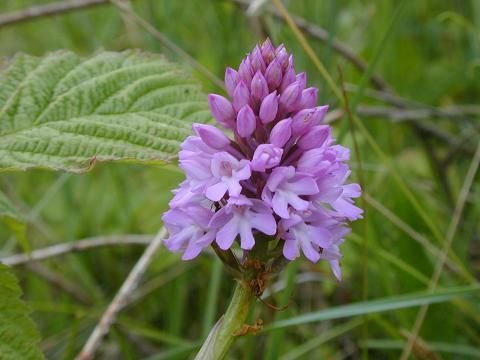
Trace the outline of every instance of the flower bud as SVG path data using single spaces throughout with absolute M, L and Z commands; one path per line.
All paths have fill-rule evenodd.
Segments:
M 233 94 L 233 105 L 234 109 L 238 112 L 243 106 L 249 103 L 250 97 L 250 93 L 248 88 L 243 80 L 240 80 L 240 81 L 236 87 Z
M 275 55 L 275 49 L 273 45 L 270 40 L 270 39 L 267 38 L 262 45 L 261 48 L 262 55 L 263 57 L 268 63 L 271 62 Z
M 315 108 L 316 110 L 314 118 L 312 120 L 314 123 L 314 125 L 319 124 L 321 124 L 323 121 L 327 112 L 328 112 L 329 106 L 327 105 L 323 105 L 325 106 L 319 106 Z
M 323 145 L 324 142 L 329 138 L 330 134 L 330 127 L 327 125 L 318 125 L 313 127 L 298 141 L 298 145 L 301 149 L 305 150 L 309 150 L 313 148 L 317 148 Z
M 228 93 L 230 97 L 232 97 L 236 86 L 238 81 L 238 72 L 233 69 L 229 67 L 228 66 L 225 72 L 225 84 L 227 92 Z
M 280 121 L 272 128 L 269 139 L 270 143 L 278 147 L 283 147 L 287 142 L 290 138 L 292 134 L 291 128 L 292 118 L 288 118 Z
M 259 115 L 261 122 L 265 124 L 275 120 L 277 114 L 278 108 L 277 92 L 275 91 L 265 97 L 261 104 L 259 112 Z
M 215 94 L 211 94 L 208 96 L 208 100 L 211 111 L 216 120 L 222 125 L 227 128 L 232 128 L 235 116 L 235 113 L 231 103 L 227 99 L 222 96 Z
M 300 99 L 302 89 L 301 88 L 299 83 L 298 82 L 294 82 L 285 89 L 280 96 L 279 102 L 280 104 L 285 110 L 290 111 L 296 108 Z
M 277 59 L 274 59 L 268 66 L 265 73 L 265 77 L 267 81 L 270 90 L 276 89 L 281 83 L 283 78 L 282 69 L 280 64 Z
M 282 82 L 280 86 L 280 90 L 283 91 L 296 80 L 296 75 L 293 66 L 289 66 L 285 71 L 282 80 Z
M 297 81 L 302 89 L 302 92 L 305 88 L 307 80 L 306 74 L 307 73 L 303 72 L 298 74 L 297 73 L 295 81 Z
M 311 127 L 320 124 L 328 110 L 328 106 L 320 106 L 314 108 L 301 110 L 293 117 L 292 126 L 292 133 L 295 135 L 302 135 Z
M 238 113 L 236 126 L 237 132 L 242 138 L 248 137 L 252 135 L 256 127 L 256 118 L 254 112 L 248 104 L 243 106 Z
M 246 85 L 250 85 L 251 80 L 253 75 L 250 60 L 248 56 L 241 62 L 238 72 L 239 76 L 239 80 L 243 80 Z
M 288 66 L 292 67 L 292 68 L 296 67 L 294 65 L 294 59 L 293 55 L 290 55 L 288 58 L 288 63 L 287 61 Z
M 275 52 L 276 58 L 281 66 L 283 71 L 284 68 L 285 70 L 288 65 L 288 61 L 289 55 L 285 48 L 286 47 L 282 44 L 279 46 L 278 46 Z
M 256 72 L 264 72 L 266 68 L 266 65 L 264 60 L 262 54 L 260 47 L 257 45 L 253 51 L 250 57 L 252 69 Z
M 266 80 L 263 75 L 259 72 L 257 70 L 257 72 L 253 78 L 250 87 L 252 96 L 258 99 L 263 99 L 268 93 L 268 85 Z
M 202 124 L 194 123 L 193 128 L 196 133 L 204 142 L 206 144 L 212 148 L 218 150 L 222 150 L 230 144 L 230 139 L 221 131 L 215 127 L 211 125 Z
M 310 87 L 302 91 L 301 99 L 299 105 L 299 109 L 306 109 L 311 108 L 315 106 L 317 102 L 318 93 L 318 89 L 314 87 Z

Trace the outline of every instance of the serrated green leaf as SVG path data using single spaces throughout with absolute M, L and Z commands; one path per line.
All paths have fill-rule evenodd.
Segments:
M 30 245 L 26 237 L 25 230 L 26 228 L 24 219 L 22 217 L 14 206 L 4 194 L 0 191 L 0 220 L 5 223 L 12 233 L 16 236 L 17 240 L 22 247 L 24 251 L 28 252 L 32 251 Z
M 3 360 L 28 360 L 45 359 L 37 347 L 39 336 L 33 321 L 29 317 L 30 310 L 26 304 L 20 299 L 21 294 L 21 290 L 16 279 L 11 273 L 7 266 L 0 264 L 0 358 Z
M 184 70 L 159 56 L 136 51 L 114 52 L 101 52 L 86 59 L 69 52 L 62 51 L 50 54 L 42 58 L 18 55 L 0 76 L 0 170 L 22 170 L 35 167 L 80 172 L 89 170 L 96 161 L 118 160 L 162 163 L 174 159 L 178 151 L 180 142 L 190 133 L 191 123 L 195 121 L 204 122 L 210 118 L 205 96 L 201 93 L 199 87 Z

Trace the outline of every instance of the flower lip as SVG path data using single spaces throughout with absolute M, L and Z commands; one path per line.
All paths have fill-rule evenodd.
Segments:
M 205 194 L 208 199 L 212 201 L 218 201 L 224 197 L 228 191 L 229 196 L 238 196 L 242 190 L 242 186 L 240 185 L 240 181 L 250 178 L 251 173 L 249 161 L 242 159 L 243 160 L 238 160 L 230 154 L 225 152 L 220 152 L 213 155 L 211 162 L 211 172 L 213 176 L 212 183 L 206 190 Z
M 229 249 L 238 235 L 240 238 L 240 245 L 243 250 L 251 250 L 255 244 L 255 240 L 253 234 L 253 228 L 267 235 L 274 235 L 277 227 L 275 219 L 272 214 L 271 210 L 260 201 L 255 199 L 248 199 L 242 196 L 230 198 L 226 206 L 219 210 L 212 218 L 209 225 L 213 228 L 219 228 L 216 238 L 216 241 L 220 248 L 224 250 Z
M 307 210 L 310 206 L 310 202 L 301 197 L 305 195 L 314 195 L 318 193 L 318 186 L 313 178 L 302 174 L 296 174 L 293 166 L 287 167 L 278 167 L 273 170 L 262 193 L 262 199 L 272 206 L 273 211 L 279 216 L 285 219 L 290 218 L 289 207 L 301 211 Z

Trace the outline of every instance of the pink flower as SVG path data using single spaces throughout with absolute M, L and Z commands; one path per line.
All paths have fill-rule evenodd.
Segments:
M 212 201 L 219 201 L 228 192 L 229 196 L 236 196 L 240 195 L 242 188 L 239 181 L 250 178 L 251 173 L 249 161 L 242 159 L 243 160 L 238 160 L 227 152 L 220 152 L 212 155 L 211 166 L 211 174 L 213 175 L 212 184 L 206 188 L 205 196 Z
M 201 206 L 190 206 L 186 208 L 174 208 L 165 213 L 162 218 L 170 235 L 164 242 L 165 246 L 172 252 L 184 251 L 182 258 L 184 260 L 189 260 L 198 256 L 202 249 L 211 244 L 215 237 L 215 231 L 210 228 L 208 224 L 213 215 L 211 211 Z
M 300 174 L 295 175 L 295 169 L 292 165 L 287 167 L 278 167 L 273 170 L 269 178 L 262 194 L 262 199 L 271 206 L 276 214 L 283 218 L 288 219 L 290 216 L 288 211 L 289 207 L 300 211 L 309 209 L 310 201 L 301 198 L 302 195 L 313 195 L 318 193 L 318 188 L 314 179 L 308 176 Z

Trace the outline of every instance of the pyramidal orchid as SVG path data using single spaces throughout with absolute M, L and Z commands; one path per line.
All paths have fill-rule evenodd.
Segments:
M 254 259 L 260 262 L 260 269 L 269 269 L 304 255 L 311 262 L 328 261 L 335 276 L 341 278 L 339 246 L 349 231 L 348 223 L 362 217 L 362 210 L 355 206 L 353 199 L 361 195 L 360 185 L 347 182 L 350 172 L 348 165 L 349 150 L 335 143 L 330 127 L 323 122 L 329 106 L 317 106 L 318 89 L 307 85 L 306 73 L 295 73 L 293 58 L 282 45 L 276 48 L 267 39 L 262 45 L 258 45 L 244 59 L 237 70 L 227 68 L 225 74 L 225 86 L 228 96 L 213 94 L 208 96 L 211 113 L 223 131 L 213 125 L 193 124 L 195 134 L 184 141 L 179 156 L 179 165 L 187 177 L 177 190 L 163 219 L 169 235 L 164 244 L 172 251 L 182 252 L 184 260 L 192 259 L 210 245 L 230 267 L 248 268 Z M 236 323 L 225 319 L 223 329 Z M 237 287 L 234 297 L 241 297 L 242 289 Z M 243 254 L 233 253 L 230 248 L 238 247 Z M 229 308 L 226 315 L 241 311 Z M 258 296 L 264 289 L 252 290 Z M 235 258 L 234 264 L 224 260 Z M 227 336 L 227 342 L 234 340 Z
M 317 106 L 318 89 L 306 86 L 306 74 L 295 72 L 293 58 L 282 45 L 276 48 L 267 39 L 242 61 L 238 70 L 227 68 L 225 75 L 225 85 L 229 98 L 211 93 L 208 98 L 211 111 L 221 128 L 231 132 L 231 138 L 212 125 L 194 124 L 193 129 L 196 135 L 188 137 L 183 144 L 179 156 L 180 167 L 185 171 L 186 180 L 177 191 L 163 220 L 171 235 L 164 243 L 172 251 L 181 251 L 185 260 L 191 259 L 213 243 L 225 251 L 237 243 L 246 255 L 262 241 L 264 248 L 281 247 L 284 259 L 293 260 L 303 253 L 312 263 L 324 259 L 329 262 L 336 277 L 341 279 L 339 246 L 348 232 L 347 222 L 361 218 L 363 211 L 354 205 L 353 198 L 360 196 L 360 186 L 347 183 L 350 171 L 346 162 L 349 158 L 349 150 L 335 143 L 328 125 L 323 122 L 328 106 Z

